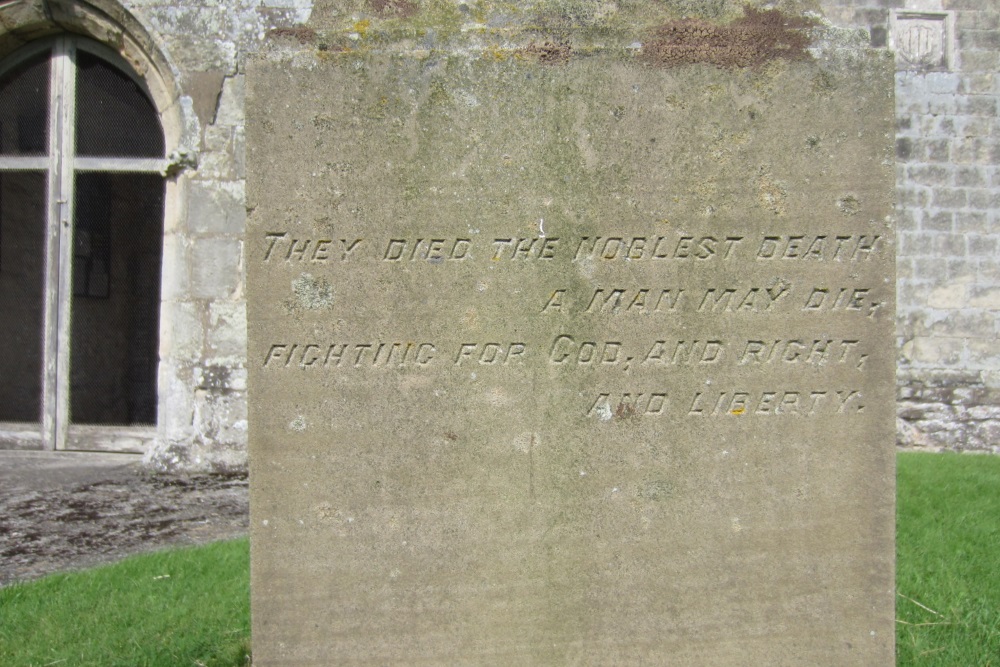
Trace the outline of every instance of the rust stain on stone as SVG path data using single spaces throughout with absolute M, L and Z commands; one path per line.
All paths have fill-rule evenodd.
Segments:
M 302 45 L 310 44 L 315 42 L 317 36 L 314 29 L 304 26 L 296 26 L 294 27 L 287 27 L 275 28 L 268 31 L 267 36 L 272 39 L 281 38 L 291 38 L 296 40 Z
M 643 59 L 648 63 L 660 66 L 675 66 L 700 63 L 710 64 L 725 68 L 746 68 L 755 67 L 775 59 L 804 60 L 810 57 L 807 49 L 810 43 L 808 30 L 817 24 L 814 19 L 800 16 L 789 16 L 776 9 L 762 11 L 751 7 L 744 7 L 744 16 L 729 24 L 719 25 L 700 19 L 678 19 L 656 28 L 651 39 L 643 47 Z
M 416 14 L 419 10 L 419 6 L 413 2 L 406 0 L 367 0 L 367 5 L 381 18 L 388 18 L 392 17 L 401 18 L 408 18 Z
M 532 44 L 516 51 L 516 55 L 535 60 L 543 64 L 552 65 L 557 65 L 564 64 L 569 61 L 572 53 L 572 48 L 567 42 L 557 42 L 547 41 L 541 44 Z

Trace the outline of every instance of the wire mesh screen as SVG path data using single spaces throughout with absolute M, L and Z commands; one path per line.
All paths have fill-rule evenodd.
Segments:
M 162 157 L 164 153 L 164 139 L 157 112 L 143 91 L 128 75 L 86 51 L 78 51 L 77 112 L 76 148 L 78 155 L 92 157 Z
M 44 52 L 22 63 L 6 73 L 0 81 L 0 156 L 39 156 L 47 153 L 48 134 L 49 52 Z
M 77 173 L 76 180 L 70 350 L 70 423 L 116 425 L 156 424 L 158 346 L 164 181 L 158 174 L 116 173 Z
M 42 394 L 45 243 L 45 218 L 46 176 L 44 172 L 0 172 L 0 342 L 0 422 L 38 422 L 41 418 Z

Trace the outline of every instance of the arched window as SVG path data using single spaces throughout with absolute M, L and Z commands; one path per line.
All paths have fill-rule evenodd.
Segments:
M 122 444 L 156 423 L 158 347 L 164 195 L 165 145 L 159 116 L 142 83 L 122 59 L 98 43 L 67 35 L 22 49 L 0 63 L 0 434 L 55 449 L 130 449 Z

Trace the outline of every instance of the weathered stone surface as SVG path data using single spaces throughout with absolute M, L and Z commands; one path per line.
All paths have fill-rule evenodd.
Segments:
M 627 51 L 593 49 L 587 55 L 303 53 L 251 63 L 248 70 L 248 191 L 247 250 L 254 644 L 254 665 L 403 664 L 891 664 L 893 657 L 893 261 L 892 62 L 871 54 L 727 70 L 699 64 L 665 68 L 640 62 Z

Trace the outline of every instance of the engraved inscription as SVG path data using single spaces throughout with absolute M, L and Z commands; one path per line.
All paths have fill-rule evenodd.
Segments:
M 779 314 L 804 315 L 819 324 L 831 317 L 876 317 L 884 303 L 880 289 L 866 284 L 794 284 L 781 275 L 760 276 L 760 266 L 790 266 L 787 261 L 827 262 L 856 268 L 888 249 L 880 234 L 685 234 L 582 236 L 577 237 L 497 235 L 478 237 L 471 227 L 469 236 L 406 237 L 366 240 L 356 237 L 310 238 L 283 231 L 266 232 L 262 260 L 270 265 L 378 260 L 387 268 L 404 264 L 445 266 L 474 262 L 560 265 L 587 276 L 588 287 L 565 284 L 519 302 L 520 286 L 509 289 L 509 309 L 538 313 L 562 329 L 545 341 L 483 339 L 456 331 L 450 340 L 411 337 L 405 330 L 390 335 L 390 339 L 351 342 L 283 341 L 272 344 L 259 362 L 270 372 L 320 370 L 346 373 L 437 368 L 478 369 L 468 375 L 473 381 L 491 368 L 542 363 L 561 374 L 586 372 L 599 383 L 601 376 L 648 380 L 672 369 L 705 369 L 705 384 L 721 383 L 722 389 L 691 391 L 679 386 L 657 386 L 647 389 L 595 391 L 581 408 L 584 414 L 601 422 L 665 416 L 688 419 L 752 416 L 796 417 L 857 414 L 865 409 L 859 390 L 817 386 L 805 389 L 774 387 L 725 389 L 724 369 L 756 370 L 764 379 L 771 368 L 844 368 L 863 374 L 870 355 L 862 338 L 835 338 L 817 331 L 795 336 L 726 337 L 727 320 L 761 323 L 773 328 Z M 684 260 L 693 271 L 706 266 L 708 273 L 671 272 L 665 286 L 641 282 L 651 274 L 620 266 L 656 260 Z M 716 270 L 707 262 L 737 259 L 757 270 L 742 283 L 727 268 L 723 283 L 711 280 Z M 601 339 L 584 333 L 588 322 L 614 322 L 619 318 L 630 325 Z M 641 336 L 630 330 L 656 320 L 673 331 Z M 486 273 L 472 296 L 497 299 Z M 689 327 L 687 317 L 697 318 L 698 336 L 677 335 Z M 593 271 L 607 272 L 604 285 L 591 279 Z M 473 303 L 464 316 L 475 323 L 477 306 Z M 551 272 L 566 281 L 565 270 Z
M 720 238 L 713 236 L 698 237 L 683 235 L 678 238 L 663 236 L 645 237 L 647 236 L 582 237 L 577 244 L 574 261 L 591 260 L 632 260 L 692 259 L 705 260 L 715 258 L 728 259 L 744 237 L 730 236 Z
M 420 238 L 412 240 L 398 238 L 389 240 L 381 259 L 388 261 L 423 261 L 438 262 L 446 260 L 458 261 L 468 259 L 470 255 L 471 240 L 466 238 L 450 239 L 424 239 Z
M 780 236 L 764 236 L 755 256 L 758 260 L 785 259 L 853 261 L 867 261 L 881 246 L 881 235 L 840 235 L 831 237 L 823 235 L 813 236 L 800 235 Z
M 269 262 L 273 261 L 322 263 L 332 261 L 347 261 L 360 245 L 363 239 L 327 239 L 295 238 L 284 232 L 270 232 L 265 235 L 266 241 L 263 262 Z
M 497 261 L 505 259 L 516 260 L 524 260 L 533 259 L 546 260 L 553 259 L 558 247 L 559 239 L 554 237 L 548 238 L 498 238 L 493 240 L 493 247 L 492 260 Z
M 864 262 L 883 251 L 885 242 L 881 235 L 847 235 L 765 234 L 752 238 L 736 235 L 695 235 L 683 234 L 643 236 L 639 235 L 586 236 L 564 239 L 554 236 L 522 237 L 513 235 L 479 239 L 471 237 L 397 237 L 368 240 L 357 238 L 303 238 L 287 231 L 265 231 L 262 262 L 272 264 L 279 261 L 320 263 L 358 258 L 362 255 L 390 262 L 433 262 L 472 260 L 480 257 L 494 261 L 510 260 L 515 261 L 564 259 L 577 263 L 643 262 L 657 260 L 691 260 L 699 263 L 714 260 L 798 260 L 852 262 Z
M 587 416 L 604 422 L 635 417 L 648 417 L 665 416 L 676 410 L 683 410 L 688 417 L 738 417 L 745 416 L 806 417 L 821 414 L 858 414 L 864 411 L 863 397 L 858 389 L 767 390 L 727 390 L 712 392 L 695 392 L 682 402 L 671 403 L 668 391 L 640 391 L 617 393 L 600 393 L 590 401 Z
M 345 343 L 315 344 L 309 343 L 271 344 L 263 363 L 264 367 L 296 368 L 385 367 L 427 366 L 435 359 L 437 348 L 435 344 L 428 342 L 373 342 L 369 343 Z
M 499 343 L 462 343 L 454 360 L 455 366 L 460 366 L 464 363 L 477 363 L 481 365 L 502 365 L 514 362 L 518 363 L 522 362 L 525 354 L 526 347 L 524 343 L 511 343 L 507 344 Z
M 688 411 L 690 416 L 751 415 L 767 415 L 776 416 L 787 415 L 808 416 L 823 412 L 832 414 L 855 413 L 862 412 L 864 408 L 860 391 L 851 389 L 829 391 L 814 389 L 807 391 L 724 391 L 712 393 L 706 392 L 695 392 Z

